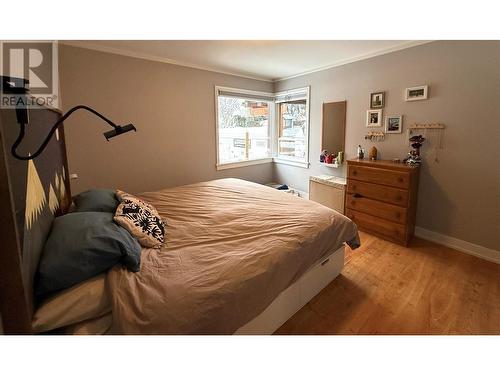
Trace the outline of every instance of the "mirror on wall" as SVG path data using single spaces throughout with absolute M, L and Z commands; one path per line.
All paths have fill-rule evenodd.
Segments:
M 345 145 L 345 132 L 346 110 L 346 101 L 342 101 L 336 102 L 323 103 L 322 135 L 321 152 L 325 150 L 330 154 L 337 156 L 339 151 L 344 151 Z M 328 161 L 324 161 L 328 164 Z

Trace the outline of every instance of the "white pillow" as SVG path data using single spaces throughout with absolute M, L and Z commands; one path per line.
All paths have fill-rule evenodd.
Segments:
M 32 322 L 32 327 L 34 332 L 44 332 L 101 316 L 111 311 L 111 304 L 105 288 L 106 274 L 104 273 L 99 275 L 60 292 L 42 302 L 34 314 Z

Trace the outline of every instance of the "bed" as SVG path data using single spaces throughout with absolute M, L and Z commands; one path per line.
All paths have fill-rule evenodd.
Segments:
M 167 224 L 166 241 L 161 250 L 143 248 L 140 273 L 131 273 L 118 266 L 110 270 L 107 281 L 113 310 L 113 333 L 230 334 L 235 332 L 260 314 L 284 291 L 295 283 L 316 263 L 335 253 L 341 263 L 343 243 L 347 241 L 355 248 L 358 244 L 356 227 L 349 219 L 321 205 L 251 182 L 235 179 L 221 179 L 143 194 L 139 196 L 154 205 Z
M 222 179 L 139 194 L 140 198 L 154 205 L 166 224 L 166 240 L 161 249 L 141 249 L 141 271 L 134 273 L 116 265 L 102 278 L 103 292 L 102 304 L 109 303 L 106 314 L 88 317 L 69 326 L 58 329 L 55 333 L 173 334 L 266 334 L 274 331 L 341 272 L 345 242 L 354 248 L 360 245 L 355 224 L 344 216 L 316 203 L 252 182 L 236 179 Z M 5 333 L 34 333 L 33 318 L 41 308 L 33 298 L 33 276 L 54 216 L 66 214 L 70 194 L 63 132 L 57 140 L 52 140 L 44 157 L 30 167 L 37 168 L 44 194 L 49 197 L 54 171 L 65 194 L 58 194 L 60 200 L 58 210 L 53 210 L 45 203 L 28 227 L 25 222 L 26 215 L 6 216 L 2 234 L 9 251 L 3 252 L 0 264 L 9 273 L 2 273 L 0 292 L 2 299 L 11 303 L 1 305 Z M 23 184 L 30 169 L 11 159 L 5 151 L 12 136 L 4 126 L 2 136 L 4 158 L 0 172 L 5 175 L 10 189 L 20 190 L 11 184 Z M 2 201 L 9 205 L 12 213 L 26 212 L 25 200 L 1 195 Z M 60 315 L 64 315 L 70 307 L 61 305 Z M 46 116 L 58 115 L 54 111 L 47 113 L 43 110 Z M 21 259 L 21 264 L 15 264 L 15 259 Z

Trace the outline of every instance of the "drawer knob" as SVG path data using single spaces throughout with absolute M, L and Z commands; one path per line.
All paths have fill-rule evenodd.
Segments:
M 402 183 L 404 181 L 402 177 L 400 177 L 397 179 L 399 180 L 397 181 Z
M 357 171 L 355 170 L 353 171 L 352 172 L 353 175 L 357 175 Z
M 399 194 L 396 198 L 396 200 L 400 201 L 401 199 L 402 201 L 402 196 L 400 195 Z
M 354 196 L 352 197 L 357 198 L 362 198 L 362 195 L 358 193 L 356 193 L 352 195 Z

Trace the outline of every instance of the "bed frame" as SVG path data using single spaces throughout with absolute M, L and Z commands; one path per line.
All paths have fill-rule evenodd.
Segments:
M 36 271 L 43 246 L 50 230 L 54 217 L 67 211 L 71 198 L 64 133 L 63 125 L 53 136 L 44 152 L 37 158 L 29 162 L 16 159 L 10 154 L 10 149 L 18 134 L 19 130 L 15 110 L 2 108 L 0 113 L 0 237 L 2 242 L 0 252 L 0 309 L 3 332 L 9 334 L 32 334 L 31 322 L 36 303 L 34 299 L 33 288 Z M 41 142 L 45 138 L 53 124 L 61 117 L 61 112 L 55 109 L 43 107 L 29 109 L 29 122 L 25 138 L 22 143 L 20 152 L 26 154 L 30 151 L 37 149 Z M 31 202 L 31 207 L 26 207 L 27 201 Z
M 273 333 L 306 304 L 334 279 L 339 275 L 344 265 L 344 245 L 332 253 L 324 257 L 307 271 L 301 278 L 285 290 L 260 314 L 235 332 L 236 335 L 265 335 Z

